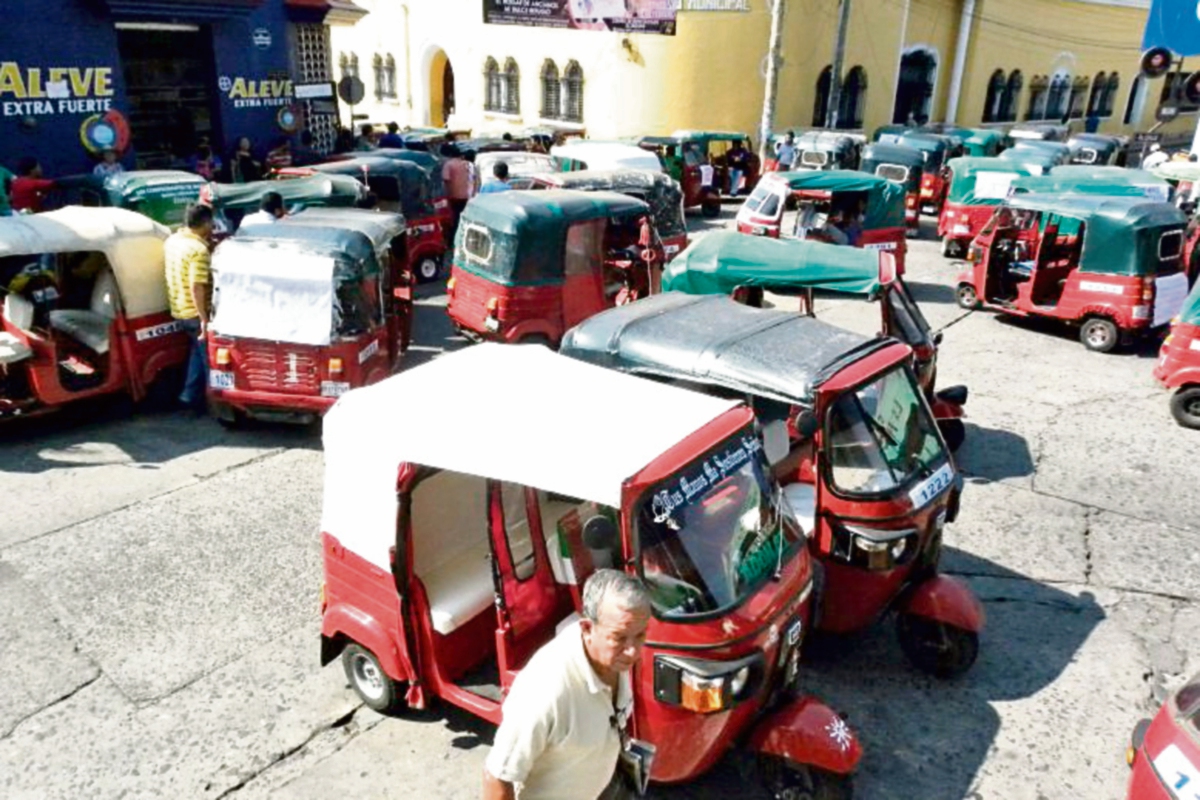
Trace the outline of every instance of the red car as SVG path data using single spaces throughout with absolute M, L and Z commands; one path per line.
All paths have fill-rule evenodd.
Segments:
M 1127 799 L 1132 800 L 1200 800 L 1200 675 L 1172 695 L 1153 720 L 1143 720 L 1135 727 L 1127 753 L 1127 760 L 1132 770 Z

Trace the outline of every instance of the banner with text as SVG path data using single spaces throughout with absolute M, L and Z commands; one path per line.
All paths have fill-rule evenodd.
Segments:
M 517 25 L 603 31 L 675 35 L 676 13 L 680 6 L 679 0 L 483 0 L 484 22 L 490 24 Z

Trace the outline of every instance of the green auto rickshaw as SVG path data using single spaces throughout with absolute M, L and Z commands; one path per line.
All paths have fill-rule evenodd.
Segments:
M 1061 155 L 1049 150 L 1023 146 L 1028 143 L 1023 142 L 1004 151 L 997 158 L 1023 167 L 1028 170 L 1030 174 L 1041 175 L 1048 175 L 1052 168 L 1066 163 Z
M 861 171 L 870 173 L 902 186 L 905 192 L 905 219 L 908 236 L 913 238 L 919 233 L 920 197 L 924 166 L 924 154 L 918 149 L 904 145 L 876 142 L 866 146 L 863 151 L 860 167 Z
M 1005 135 L 1000 131 L 984 128 L 972 128 L 965 142 L 964 147 L 965 155 L 980 157 L 996 157 L 1004 148 Z
M 53 207 L 72 205 L 123 208 L 141 213 L 166 226 L 176 228 L 182 225 L 187 206 L 198 201 L 206 180 L 199 175 L 179 170 L 135 170 L 105 177 L 89 174 L 72 175 L 56 179 L 55 188 L 48 204 Z
M 217 217 L 218 227 L 227 235 L 233 232 L 246 214 L 256 212 L 266 192 L 275 192 L 281 195 L 286 206 L 292 211 L 310 207 L 352 207 L 360 204 L 366 199 L 367 187 L 349 175 L 322 174 L 288 180 L 266 180 L 235 184 L 209 183 L 204 188 L 201 198 L 211 204 Z
M 1028 193 L 1047 194 L 1084 194 L 1114 196 L 1142 196 L 1162 202 L 1168 202 L 1171 194 L 1171 184 L 1146 171 L 1111 167 L 1090 167 L 1079 165 L 1064 165 L 1052 169 L 1049 175 L 1024 177 L 1013 180 L 1010 189 L 1013 195 Z
M 1069 163 L 1100 166 L 1115 164 L 1124 146 L 1124 138 L 1113 135 L 1092 133 L 1078 133 L 1072 135 L 1067 142 L 1071 155 Z
M 797 157 L 792 169 L 827 170 L 853 170 L 859 168 L 862 146 L 866 143 L 864 137 L 836 131 L 812 130 L 804 133 L 795 140 Z

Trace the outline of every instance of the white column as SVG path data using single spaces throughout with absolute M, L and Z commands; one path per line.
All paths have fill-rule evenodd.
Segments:
M 951 124 L 957 123 L 957 116 L 963 77 L 965 72 L 970 41 L 971 28 L 975 12 L 976 0 L 964 0 L 959 29 L 945 121 Z

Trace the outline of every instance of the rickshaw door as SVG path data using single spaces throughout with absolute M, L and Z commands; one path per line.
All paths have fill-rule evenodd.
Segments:
M 600 219 L 576 224 L 568 227 L 564 260 L 564 274 L 562 306 L 563 330 L 568 329 L 611 305 L 606 299 L 611 288 L 608 284 L 617 279 L 605 266 L 604 237 L 606 220 Z
M 500 595 L 498 604 L 497 650 L 502 684 L 507 688 L 513 675 L 541 645 L 553 637 L 559 609 L 558 591 L 542 531 L 537 491 L 513 483 L 493 481 L 489 483 L 489 526 L 495 573 L 498 579 Z

